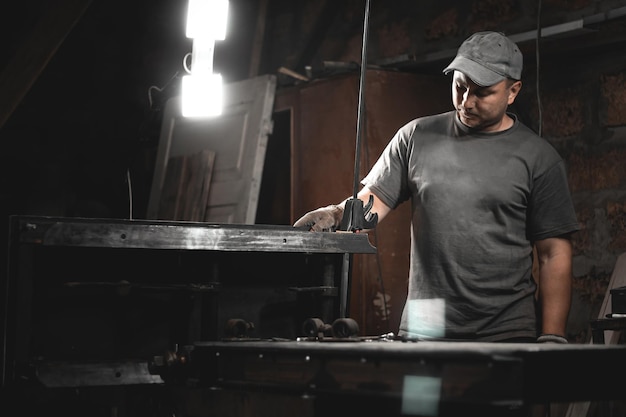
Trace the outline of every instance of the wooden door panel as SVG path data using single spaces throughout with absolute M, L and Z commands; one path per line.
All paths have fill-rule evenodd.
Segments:
M 147 219 L 159 219 L 158 208 L 168 162 L 173 158 L 192 154 L 205 150 L 213 152 L 215 156 L 205 215 L 202 221 L 220 223 L 254 224 L 255 220 L 268 137 L 272 128 L 272 113 L 276 83 L 275 76 L 261 76 L 255 78 L 225 85 L 224 90 L 224 107 L 222 115 L 211 118 L 183 118 L 180 111 L 181 97 L 175 97 L 168 100 L 165 108 L 153 181 L 147 215 Z

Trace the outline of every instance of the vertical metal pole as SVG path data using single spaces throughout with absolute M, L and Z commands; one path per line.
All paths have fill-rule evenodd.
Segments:
M 321 319 L 326 323 L 331 323 L 335 314 L 336 302 L 336 298 L 330 296 L 324 292 L 321 298 Z M 337 278 L 334 260 L 331 256 L 324 257 L 325 263 L 323 275 L 323 286 L 327 288 L 334 288 L 337 284 L 336 282 Z
M 349 287 L 350 265 L 350 253 L 344 253 L 343 257 L 343 261 L 341 271 L 340 298 L 340 305 L 339 318 L 347 318 L 347 313 L 348 306 L 347 304 Z
M 370 0 L 366 0 L 364 19 L 360 76 L 357 121 L 355 154 L 354 167 L 353 201 L 347 201 L 344 210 L 344 217 L 341 223 L 348 225 L 344 230 L 353 231 L 352 226 L 356 217 L 354 201 L 356 201 L 359 187 L 360 165 L 360 156 L 361 150 L 362 132 L 364 121 L 365 100 L 364 95 L 367 65 L 367 49 L 369 26 Z M 343 258 L 342 276 L 340 300 L 340 318 L 346 318 L 348 305 L 350 270 L 350 254 L 346 253 Z M 359 212 L 359 222 L 361 221 L 362 209 Z
M 364 94 L 367 65 L 367 44 L 369 28 L 370 0 L 366 0 L 366 4 L 364 20 L 360 74 L 359 96 L 358 101 L 357 126 L 354 170 L 353 198 L 357 198 L 358 189 L 359 185 L 361 144 L 362 138 L 363 121 L 365 106 Z

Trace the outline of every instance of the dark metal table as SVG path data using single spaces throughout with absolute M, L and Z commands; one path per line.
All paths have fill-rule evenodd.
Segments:
M 132 291 L 210 295 L 214 298 L 221 288 L 229 284 L 230 275 L 247 285 L 256 285 L 270 279 L 299 292 L 315 291 L 340 307 L 329 312 L 326 305 L 324 314 L 345 317 L 348 301 L 350 255 L 354 253 L 376 253 L 376 248 L 371 245 L 366 234 L 344 233 L 313 233 L 288 226 L 218 224 L 189 222 L 14 216 L 10 218 L 9 262 L 2 324 L 2 384 L 19 377 L 24 367 L 50 359 L 47 369 L 62 369 L 54 365 L 58 359 L 96 362 L 104 357 L 114 362 L 113 368 L 132 372 L 119 371 L 112 382 L 103 377 L 97 383 L 124 383 L 127 374 L 129 383 L 138 383 L 135 365 L 125 362 L 127 350 L 103 346 L 111 340 L 101 340 L 90 323 L 76 327 L 77 314 L 71 315 L 70 307 L 80 302 L 83 309 L 94 313 L 110 327 L 108 314 L 118 316 L 118 322 L 128 323 L 143 312 L 126 297 Z M 197 331 L 194 324 L 182 329 L 178 323 L 172 331 L 181 338 L 170 343 L 185 343 L 216 338 L 216 329 Z M 166 318 L 158 304 L 154 310 L 154 321 L 171 320 L 171 315 L 183 315 L 183 310 L 194 310 L 188 301 L 182 301 Z M 132 339 L 147 326 L 133 327 L 111 330 L 113 337 Z M 111 295 L 104 301 L 92 302 L 96 293 Z M 152 305 L 162 301 L 157 295 L 151 298 Z M 306 286 L 290 282 L 306 279 Z M 195 316 L 207 315 L 206 311 L 194 312 Z M 146 375 L 145 380 L 152 383 L 155 377 Z M 69 290 L 78 296 L 69 297 Z
M 564 402 L 622 400 L 626 387 L 626 380 L 617 376 L 626 373 L 626 345 L 554 344 L 537 344 L 407 341 L 359 338 L 351 340 L 305 341 L 284 341 L 280 340 L 199 342 L 180 350 L 177 359 L 157 369 L 167 383 L 203 387 L 206 391 L 259 393 L 263 395 L 280 394 L 285 398 L 305 398 L 325 400 L 326 409 L 318 415 L 329 415 L 338 410 L 337 416 L 360 409 L 367 415 L 378 415 L 377 409 L 385 415 L 475 415 L 469 410 L 490 410 L 496 412 L 525 405 Z M 617 377 L 607 378 L 608 369 Z

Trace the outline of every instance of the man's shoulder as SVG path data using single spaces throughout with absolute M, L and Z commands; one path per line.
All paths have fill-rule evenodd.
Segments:
M 404 125 L 403 128 L 413 130 L 418 126 L 426 127 L 444 125 L 449 123 L 453 120 L 455 112 L 450 110 L 449 112 L 420 116 L 413 119 Z
M 413 120 L 418 122 L 427 123 L 437 123 L 442 121 L 447 122 L 453 119 L 456 113 L 454 110 L 430 115 L 421 116 Z
M 395 140 L 398 141 L 408 143 L 415 141 L 418 136 L 420 140 L 424 140 L 432 134 L 439 134 L 448 130 L 450 125 L 452 125 L 455 112 L 446 112 L 448 113 L 443 113 L 421 116 L 411 120 L 399 128 L 395 136 Z
M 518 118 L 514 113 L 513 116 L 515 123 L 514 128 L 511 132 L 517 135 L 523 140 L 532 144 L 532 146 L 547 147 L 552 147 L 549 141 L 545 138 L 541 136 Z M 511 115 L 511 113 L 508 114 Z

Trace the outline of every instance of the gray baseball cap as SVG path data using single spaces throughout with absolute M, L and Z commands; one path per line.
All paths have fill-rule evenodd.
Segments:
M 453 61 L 443 70 L 444 75 L 456 70 L 468 76 L 472 81 L 481 86 L 491 86 L 507 78 L 520 81 L 523 67 L 523 57 L 517 45 L 502 33 L 489 31 L 475 33 L 465 40 L 459 48 Z

